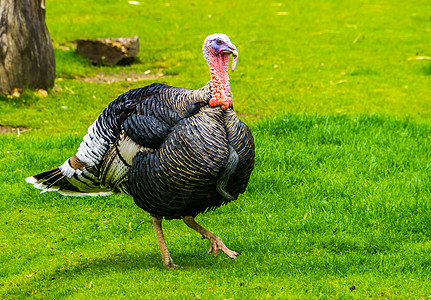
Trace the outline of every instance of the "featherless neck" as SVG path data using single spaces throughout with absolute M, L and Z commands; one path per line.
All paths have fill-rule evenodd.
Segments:
M 223 110 L 227 110 L 228 108 L 232 106 L 232 94 L 230 88 L 229 77 L 228 73 L 229 61 L 229 54 L 222 54 L 220 55 L 214 55 L 208 60 L 208 64 L 210 69 L 212 88 L 212 95 L 209 104 L 212 107 L 220 106 Z

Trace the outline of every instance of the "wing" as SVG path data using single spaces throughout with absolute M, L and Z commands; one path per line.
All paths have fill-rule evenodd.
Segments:
M 115 101 L 111 102 L 94 123 L 90 127 L 87 134 L 84 138 L 76 155 L 82 162 L 89 166 L 93 166 L 99 169 L 106 153 L 111 146 L 114 145 L 120 134 L 124 131 L 129 135 L 132 140 L 141 146 L 145 146 L 145 136 L 141 135 L 140 131 L 148 129 L 156 119 L 160 124 L 164 123 L 170 127 L 174 126 L 178 121 L 194 114 L 209 101 L 211 85 L 209 84 L 199 90 L 193 90 L 177 88 L 162 84 L 156 83 L 146 87 L 132 90 L 118 97 Z M 161 134 L 166 133 L 166 129 L 163 129 Z M 153 117 L 150 119 L 140 118 L 142 117 Z

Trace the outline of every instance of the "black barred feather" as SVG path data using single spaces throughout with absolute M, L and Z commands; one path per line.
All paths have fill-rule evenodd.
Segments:
M 156 149 L 159 148 L 162 143 L 170 131 L 171 127 L 162 119 L 156 117 L 158 116 L 153 116 L 131 115 L 124 123 L 124 127 L 125 131 L 129 137 L 137 143 L 145 147 Z

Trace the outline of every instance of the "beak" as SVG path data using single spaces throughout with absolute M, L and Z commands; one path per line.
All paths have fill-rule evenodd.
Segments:
M 237 63 L 238 53 L 237 49 L 234 44 L 229 43 L 222 46 L 223 47 L 220 51 L 221 53 L 226 54 L 232 54 L 233 58 L 232 69 L 233 72 L 235 68 Z
M 237 50 L 236 48 L 230 53 L 232 53 L 233 59 L 232 67 L 232 71 L 234 71 L 235 67 L 236 67 L 237 61 L 239 55 Z

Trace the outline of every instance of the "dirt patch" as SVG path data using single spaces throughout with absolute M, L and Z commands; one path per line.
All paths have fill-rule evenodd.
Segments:
M 19 134 L 25 132 L 30 129 L 23 127 L 14 127 L 6 125 L 0 125 L 0 134 L 14 134 L 21 135 Z
M 161 71 L 162 70 L 148 70 L 142 73 L 136 73 L 132 72 L 128 73 L 112 74 L 108 75 L 103 73 L 99 73 L 99 74 L 93 77 L 79 78 L 76 80 L 80 81 L 100 83 L 110 84 L 110 83 L 122 81 L 129 81 L 133 82 L 134 81 L 149 80 L 156 79 L 161 77 L 165 77 Z

